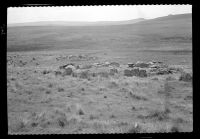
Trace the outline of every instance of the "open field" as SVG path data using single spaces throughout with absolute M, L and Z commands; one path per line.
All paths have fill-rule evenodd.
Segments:
M 136 133 L 169 132 L 189 132 L 193 131 L 193 96 L 192 79 L 185 80 L 181 78 L 186 73 L 192 74 L 192 27 L 191 14 L 166 17 L 150 20 L 128 25 L 71 27 L 63 26 L 45 26 L 9 27 L 7 37 L 7 88 L 8 110 L 8 129 L 10 134 L 20 133 L 27 134 L 66 134 L 70 133 L 74 134 L 79 133 Z M 124 71 L 127 70 L 132 71 L 133 67 L 128 67 L 127 63 L 135 63 L 138 61 L 160 61 L 158 68 L 154 68 L 150 63 L 147 67 L 139 67 L 139 70 L 146 70 L 147 74 L 130 75 Z M 69 63 L 72 63 L 71 67 L 67 69 Z

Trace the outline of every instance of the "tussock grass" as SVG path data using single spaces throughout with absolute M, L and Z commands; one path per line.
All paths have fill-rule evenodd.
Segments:
M 180 132 L 180 128 L 179 127 L 174 125 L 174 126 L 171 127 L 170 132 Z
M 139 133 L 143 132 L 143 131 L 141 126 L 137 124 L 136 124 L 130 128 L 127 132 L 128 133 Z
M 168 118 L 168 113 L 165 111 L 159 111 L 157 110 L 152 112 L 147 116 L 145 117 L 147 118 L 151 118 L 152 120 L 152 118 L 156 120 L 163 121 L 168 119 L 169 117 Z

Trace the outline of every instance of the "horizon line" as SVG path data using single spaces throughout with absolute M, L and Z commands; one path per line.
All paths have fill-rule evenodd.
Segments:
M 169 14 L 164 16 L 154 17 L 156 18 L 152 18 L 146 19 L 148 18 L 144 18 L 140 17 L 142 18 L 137 18 L 125 20 L 106 20 L 92 21 L 86 21 L 80 20 L 76 21 L 76 20 L 71 21 L 63 20 L 47 20 L 35 21 L 21 22 L 11 23 L 7 23 L 7 25 L 17 24 L 30 23 L 45 22 L 83 22 L 88 23 L 103 22 L 116 22 L 120 21 L 118 22 L 123 21 L 129 21 L 137 19 L 142 19 L 146 20 L 155 19 L 157 18 L 170 16 L 177 15 L 191 14 L 193 13 L 183 13 L 181 14 Z

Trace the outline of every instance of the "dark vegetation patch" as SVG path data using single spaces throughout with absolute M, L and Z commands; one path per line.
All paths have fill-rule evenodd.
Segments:
M 131 97 L 132 98 L 137 100 L 141 100 L 145 101 L 149 100 L 147 98 L 143 96 L 139 96 L 131 92 L 129 92 L 129 93 Z

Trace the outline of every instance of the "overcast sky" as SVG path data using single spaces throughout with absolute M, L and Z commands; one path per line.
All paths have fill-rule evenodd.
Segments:
M 166 16 L 170 14 L 175 14 L 192 13 L 192 6 L 190 5 L 134 5 L 132 6 L 87 6 L 55 7 L 36 7 L 8 8 L 8 17 L 7 15 L 8 24 L 13 23 L 35 22 L 42 21 L 114 21 L 129 20 L 138 18 L 142 18 L 149 19 L 164 16 Z

